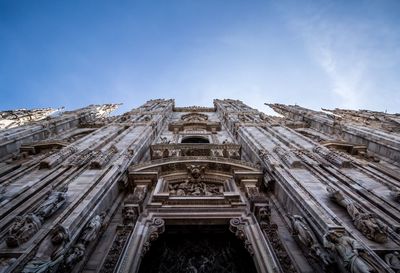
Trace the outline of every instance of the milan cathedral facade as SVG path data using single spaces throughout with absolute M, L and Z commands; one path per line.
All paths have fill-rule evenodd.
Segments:
M 118 116 L 109 116 L 118 104 L 94 105 L 72 111 L 59 111 L 55 114 L 53 109 L 23 110 L 0 112 L 0 236 L 0 272 L 49 273 L 58 272 L 111 273 L 116 272 L 165 273 L 262 273 L 299 273 L 324 272 L 337 273 L 400 273 L 400 115 L 361 110 L 357 111 L 339 109 L 314 111 L 296 105 L 268 104 L 281 116 L 269 116 L 236 100 L 214 100 L 214 107 L 176 107 L 173 100 L 149 100 L 142 106 Z

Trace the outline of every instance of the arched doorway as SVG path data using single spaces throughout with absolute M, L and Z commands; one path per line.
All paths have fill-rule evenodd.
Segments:
M 218 225 L 206 226 L 197 226 L 190 225 L 186 226 L 167 226 L 165 231 L 152 245 L 150 249 L 143 258 L 138 272 L 143 273 L 256 273 L 257 271 L 252 258 L 244 247 L 242 242 L 237 239 L 234 234 L 229 231 L 227 226 Z

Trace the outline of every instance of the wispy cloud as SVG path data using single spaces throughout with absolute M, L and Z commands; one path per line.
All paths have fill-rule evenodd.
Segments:
M 400 36 L 398 31 L 394 31 L 394 26 L 385 21 L 384 14 L 370 14 L 375 12 L 369 1 L 361 1 L 358 13 L 354 11 L 354 7 L 343 5 L 338 9 L 334 1 L 325 1 L 319 4 L 309 5 L 302 9 L 294 9 L 284 14 L 292 30 L 300 35 L 310 55 L 323 70 L 329 78 L 331 83 L 330 91 L 340 99 L 338 106 L 352 108 L 386 106 L 394 108 L 394 104 L 387 100 L 388 96 L 395 100 L 400 100 L 400 92 L 394 92 L 391 86 L 384 84 L 387 79 L 392 79 L 392 75 L 387 74 L 387 70 L 397 71 L 400 67 L 400 57 L 398 49 L 400 45 Z

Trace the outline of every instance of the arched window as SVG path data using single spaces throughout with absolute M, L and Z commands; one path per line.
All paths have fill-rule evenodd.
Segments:
M 196 136 L 192 136 L 190 137 L 186 137 L 182 139 L 181 143 L 210 143 L 208 139 L 204 137 Z

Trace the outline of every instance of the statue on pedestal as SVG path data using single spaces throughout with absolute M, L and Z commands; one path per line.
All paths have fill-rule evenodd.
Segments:
M 338 262 L 342 264 L 344 268 L 348 270 L 351 273 L 372 273 L 376 271 L 367 261 L 363 256 L 364 249 L 357 241 L 350 237 L 346 235 L 340 233 L 336 231 L 331 231 L 324 235 L 324 246 L 334 252 L 337 258 Z
M 63 259 L 66 250 L 65 246 L 69 241 L 69 233 L 67 229 L 61 226 L 57 226 L 51 233 L 49 237 L 45 238 L 40 245 L 34 257 L 24 268 L 22 273 L 51 273 L 56 272 L 59 265 Z
M 364 211 L 359 204 L 344 196 L 341 191 L 335 189 L 331 187 L 327 188 L 330 198 L 335 202 L 341 206 L 347 209 L 348 214 L 350 215 L 356 228 L 362 232 L 368 239 L 373 240 L 377 242 L 383 243 L 387 241 L 387 227 L 376 218 L 374 214 Z

